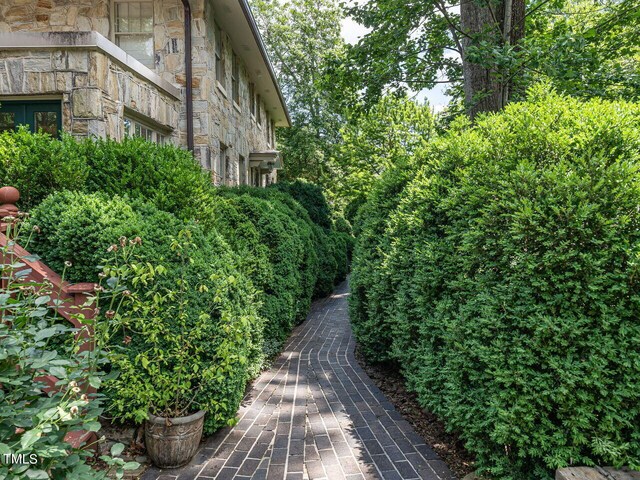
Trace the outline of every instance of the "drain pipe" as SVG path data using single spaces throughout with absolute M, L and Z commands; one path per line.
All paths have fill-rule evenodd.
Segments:
M 193 90 L 192 86 L 193 82 L 192 61 L 192 35 L 191 12 L 191 8 L 188 0 L 182 0 L 184 11 L 185 50 L 185 70 L 186 82 L 187 132 L 187 149 L 193 153 L 194 149 L 194 130 L 193 107 Z

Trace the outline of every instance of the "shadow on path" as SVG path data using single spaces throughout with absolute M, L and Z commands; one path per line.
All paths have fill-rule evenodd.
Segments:
M 257 378 L 239 410 L 239 422 L 235 427 L 224 429 L 207 439 L 190 464 L 178 470 L 149 469 L 141 478 L 147 480 L 239 479 L 273 479 L 282 480 L 325 479 L 329 480 L 350 479 L 399 479 L 456 480 L 448 468 L 396 410 L 361 368 L 354 358 L 355 341 L 350 328 L 347 304 L 349 293 L 348 282 L 343 282 L 330 297 L 314 302 L 306 321 L 295 329 L 274 366 Z

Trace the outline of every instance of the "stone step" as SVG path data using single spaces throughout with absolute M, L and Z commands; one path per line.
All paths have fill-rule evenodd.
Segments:
M 588 467 L 571 467 L 559 469 L 556 472 L 555 480 L 640 480 L 640 472 L 627 470 L 616 470 L 610 467 L 601 468 L 601 467 L 592 468 Z

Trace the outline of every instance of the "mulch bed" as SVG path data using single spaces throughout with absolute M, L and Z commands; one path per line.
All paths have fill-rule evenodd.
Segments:
M 356 349 L 356 359 L 368 375 L 377 386 L 424 440 L 440 457 L 449 467 L 454 474 L 460 479 L 474 471 L 474 457 L 466 451 L 462 442 L 456 434 L 446 432 L 443 422 L 434 415 L 424 410 L 419 404 L 415 394 L 407 391 L 404 379 L 397 368 L 384 365 L 368 363 L 362 354 Z

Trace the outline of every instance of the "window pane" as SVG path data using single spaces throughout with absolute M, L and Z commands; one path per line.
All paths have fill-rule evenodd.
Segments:
M 151 33 L 153 30 L 153 3 L 143 3 L 141 6 L 141 31 Z
M 141 12 L 141 8 L 140 3 L 134 2 L 129 4 L 129 12 L 130 32 L 141 32 L 141 24 L 140 20 Z
M 153 40 L 152 36 L 146 35 L 117 35 L 117 42 L 118 46 L 146 66 L 153 68 L 154 66 L 154 61 Z
M 54 136 L 58 136 L 58 114 L 54 112 L 35 112 L 35 132 L 41 131 L 48 134 Z
M 0 112 L 0 132 L 11 130 L 15 130 L 15 113 L 11 112 Z
M 129 17 L 128 9 L 129 5 L 126 3 L 117 3 L 116 6 L 116 31 L 121 32 L 130 32 L 128 19 Z

